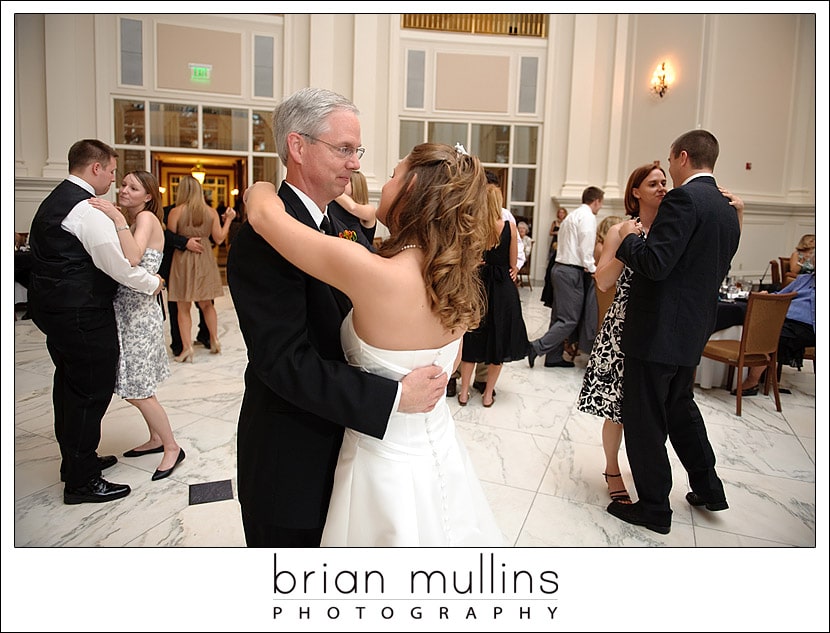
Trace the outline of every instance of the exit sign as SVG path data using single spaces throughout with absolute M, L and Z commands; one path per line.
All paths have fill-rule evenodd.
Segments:
M 208 64 L 189 63 L 188 65 L 190 70 L 190 78 L 191 82 L 202 83 L 210 83 L 211 77 L 212 65 Z

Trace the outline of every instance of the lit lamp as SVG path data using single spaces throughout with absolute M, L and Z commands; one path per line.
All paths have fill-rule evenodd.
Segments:
M 166 193 L 166 187 L 163 186 L 159 186 L 159 191 L 162 195 Z
M 664 61 L 657 66 L 651 79 L 650 86 L 651 91 L 653 92 L 661 98 L 663 98 L 671 84 L 674 82 L 674 76 L 670 67 L 667 67 L 667 62 Z
M 195 167 L 191 169 L 191 174 L 200 184 L 204 183 L 205 176 L 206 174 L 201 164 L 202 163 L 197 163 Z

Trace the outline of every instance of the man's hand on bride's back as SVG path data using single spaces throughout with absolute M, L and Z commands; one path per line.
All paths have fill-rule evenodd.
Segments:
M 445 397 L 449 375 L 436 365 L 415 369 L 402 379 L 402 387 L 401 398 L 397 410 L 402 413 L 421 413 L 431 411 L 439 401 Z

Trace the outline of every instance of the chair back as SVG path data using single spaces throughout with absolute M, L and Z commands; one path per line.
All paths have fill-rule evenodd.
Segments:
M 605 316 L 614 298 L 616 291 L 616 284 L 612 285 L 608 290 L 603 291 L 599 289 L 598 285 L 594 282 L 598 309 L 598 316 L 597 327 L 601 326 Z
M 532 290 L 532 286 L 530 278 L 530 270 L 531 255 L 528 255 L 525 262 L 517 274 L 516 284 L 520 287 L 529 286 Z M 522 248 L 521 241 L 519 243 L 519 248 Z
M 797 292 L 782 294 L 750 293 L 744 323 L 740 348 L 744 355 L 758 354 L 763 355 L 769 355 L 777 353 L 779 339 L 781 331 L 790 304 Z
M 790 271 L 790 257 L 788 256 L 786 257 L 779 257 L 780 265 L 780 272 L 782 283 L 784 283 L 786 276 Z
M 769 264 L 771 272 L 772 278 L 772 283 L 780 289 L 782 278 L 779 262 L 775 260 L 770 260 Z

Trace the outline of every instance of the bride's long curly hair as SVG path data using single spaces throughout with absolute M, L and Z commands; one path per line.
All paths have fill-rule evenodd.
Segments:
M 478 272 L 484 250 L 492 245 L 495 227 L 488 216 L 485 173 L 478 158 L 460 153 L 450 145 L 425 143 L 415 147 L 406 158 L 408 169 L 398 195 L 392 202 L 385 221 L 392 235 L 377 249 L 380 256 L 391 257 L 408 245 L 418 245 L 425 255 L 422 271 L 432 309 L 448 331 L 459 328 L 463 331 L 477 327 L 483 314 L 485 298 Z

